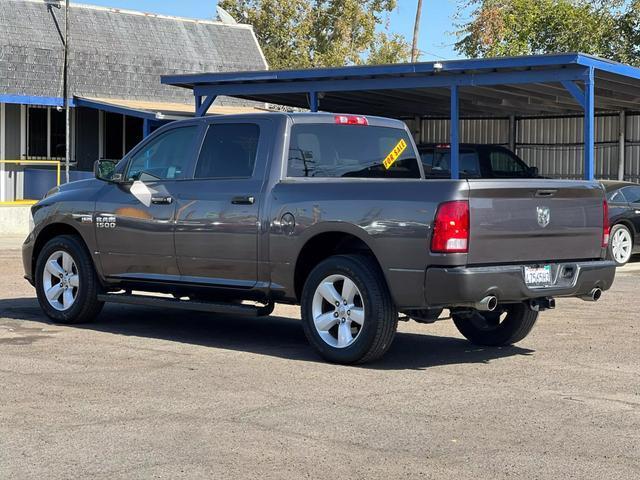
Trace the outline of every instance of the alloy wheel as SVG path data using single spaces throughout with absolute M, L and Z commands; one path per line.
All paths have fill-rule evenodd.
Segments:
M 60 250 L 50 255 L 46 262 L 43 272 L 43 287 L 46 298 L 49 304 L 55 309 L 59 311 L 65 311 L 71 308 L 76 300 L 80 283 L 79 273 L 75 262 L 73 258 L 68 252 Z
M 346 348 L 353 344 L 361 333 L 365 319 L 365 311 L 362 296 L 355 283 L 346 276 L 339 274 L 327 276 L 317 287 L 314 294 L 312 306 L 312 314 L 315 328 L 321 339 L 327 344 L 335 348 Z
M 632 241 L 631 236 L 626 228 L 619 228 L 614 234 L 611 240 L 612 244 L 612 254 L 616 262 L 620 264 L 624 264 L 628 262 L 630 258 L 632 250 Z

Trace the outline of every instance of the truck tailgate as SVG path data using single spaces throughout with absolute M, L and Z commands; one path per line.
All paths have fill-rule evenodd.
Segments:
M 467 259 L 468 264 L 504 263 L 506 258 L 510 262 L 547 262 L 561 260 L 598 259 L 602 255 L 603 210 L 604 192 L 596 182 L 535 179 L 521 180 L 469 180 L 470 226 L 469 253 Z

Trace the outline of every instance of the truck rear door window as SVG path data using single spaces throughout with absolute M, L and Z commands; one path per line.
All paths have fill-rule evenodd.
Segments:
M 199 157 L 195 173 L 195 178 L 247 178 L 253 176 L 260 131 L 259 126 L 255 124 L 243 123 L 231 123 L 227 124 L 214 124 L 209 126 Z
M 421 178 L 418 163 L 418 157 L 406 132 L 402 129 L 371 126 L 359 126 L 328 124 L 297 124 L 292 127 L 288 164 L 288 177 L 340 177 L 363 178 Z

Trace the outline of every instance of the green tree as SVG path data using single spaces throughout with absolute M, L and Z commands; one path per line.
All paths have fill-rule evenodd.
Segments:
M 366 59 L 366 63 L 371 64 L 388 64 L 406 62 L 410 60 L 412 55 L 412 50 L 411 46 L 401 34 L 394 34 L 388 35 L 384 32 L 380 32 L 377 36 L 369 50 Z
M 252 25 L 271 69 L 339 66 L 366 63 L 391 63 L 407 61 L 410 57 L 410 46 L 400 35 L 388 35 L 388 16 L 396 6 L 396 0 L 220 0 L 219 5 L 240 21 Z
M 455 46 L 457 51 L 468 57 L 491 57 L 566 52 L 581 52 L 597 55 L 627 63 L 638 64 L 637 40 L 640 35 L 639 0 L 467 0 L 460 5 L 460 12 L 471 10 L 470 19 L 459 26 L 458 41 Z

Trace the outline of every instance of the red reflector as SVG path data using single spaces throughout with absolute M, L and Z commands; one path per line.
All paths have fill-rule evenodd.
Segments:
M 467 253 L 469 245 L 469 205 L 468 201 L 453 201 L 440 204 L 437 211 L 434 223 L 431 245 L 432 252 L 439 253 Z
M 358 125 L 367 126 L 368 122 L 367 118 L 363 116 L 347 115 L 335 115 L 335 123 L 343 125 Z
M 605 199 L 603 202 L 603 226 L 602 243 L 602 247 L 605 248 L 607 247 L 609 243 L 610 231 L 610 227 L 608 211 L 608 204 Z
M 450 144 L 438 144 L 437 143 L 436 148 L 441 149 L 448 149 L 450 148 Z

